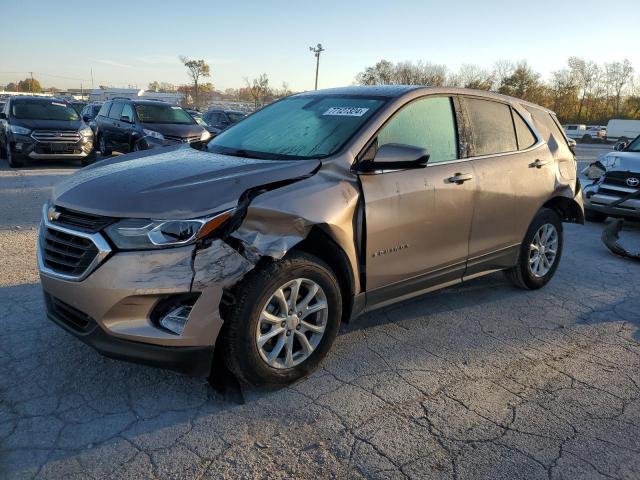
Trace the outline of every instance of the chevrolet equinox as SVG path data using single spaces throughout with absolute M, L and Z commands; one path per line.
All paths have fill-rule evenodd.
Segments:
M 286 384 L 311 372 L 329 351 L 341 323 L 364 312 L 500 270 L 519 288 L 538 289 L 550 281 L 559 265 L 563 246 L 563 222 L 585 222 L 574 155 L 553 112 L 510 97 L 475 90 L 406 86 L 342 88 L 295 95 L 273 103 L 218 135 L 202 152 L 183 145 L 126 155 L 84 168 L 58 185 L 43 210 L 38 260 L 49 318 L 108 357 L 131 360 L 197 375 L 210 375 L 214 350 L 240 380 L 253 385 Z

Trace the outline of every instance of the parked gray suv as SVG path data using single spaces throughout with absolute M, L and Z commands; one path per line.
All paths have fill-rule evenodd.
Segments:
M 547 284 L 559 265 L 563 244 L 562 222 L 585 222 L 574 156 L 553 113 L 538 106 L 484 91 L 406 86 L 341 88 L 294 95 L 267 106 L 213 139 L 204 152 L 181 146 L 120 156 L 81 170 L 57 186 L 44 210 L 39 240 L 38 260 L 49 318 L 107 356 L 161 366 L 196 375 L 209 375 L 215 350 L 239 379 L 252 385 L 285 384 L 310 373 L 327 353 L 341 323 L 370 310 L 502 269 L 516 286 L 534 290 Z

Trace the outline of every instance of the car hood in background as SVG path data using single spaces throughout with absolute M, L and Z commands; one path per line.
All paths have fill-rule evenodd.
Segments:
M 156 131 L 164 135 L 183 137 L 200 136 L 204 130 L 199 124 L 166 124 L 146 123 L 142 123 L 141 126 L 145 129 Z
M 607 171 L 617 171 L 640 172 L 640 152 L 634 152 L 614 151 L 607 154 L 600 158 L 600 162 L 606 167 Z
M 56 186 L 52 195 L 52 203 L 70 209 L 100 215 L 115 217 L 163 219 L 184 219 L 204 216 L 236 205 L 238 198 L 248 189 L 272 183 L 304 177 L 316 171 L 321 164 L 319 160 L 264 160 L 235 157 L 199 151 L 187 146 L 177 146 L 164 148 L 161 153 L 155 150 L 120 156 L 100 162 L 80 170 Z
M 24 127 L 33 130 L 78 130 L 85 124 L 80 120 L 71 121 L 53 120 L 39 120 L 17 119 L 12 119 L 10 124 Z

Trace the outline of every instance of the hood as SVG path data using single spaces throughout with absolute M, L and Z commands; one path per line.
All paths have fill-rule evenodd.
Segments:
M 12 119 L 11 124 L 25 127 L 34 130 L 79 130 L 85 123 L 81 120 L 70 121 L 56 120 L 42 120 L 20 119 Z
M 204 130 L 204 128 L 197 124 L 173 124 L 151 123 L 141 123 L 141 126 L 146 129 L 156 131 L 164 135 L 183 137 L 201 135 Z
M 607 169 L 608 171 L 640 172 L 640 152 L 633 152 L 615 151 L 605 154 L 600 160 Z
M 319 160 L 262 160 L 235 157 L 200 151 L 183 145 L 161 149 L 162 153 L 153 150 L 120 156 L 100 162 L 80 170 L 56 186 L 52 195 L 52 203 L 69 209 L 100 215 L 115 217 L 164 219 L 182 219 L 200 217 L 235 206 L 241 194 L 250 188 L 306 176 L 316 171 L 321 164 Z

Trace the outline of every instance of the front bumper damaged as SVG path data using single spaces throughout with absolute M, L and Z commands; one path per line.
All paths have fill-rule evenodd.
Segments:
M 77 282 L 56 278 L 41 271 L 41 279 L 49 318 L 106 356 L 170 369 L 197 376 L 207 375 L 211 367 L 215 343 L 223 323 L 219 309 L 224 289 L 236 283 L 253 265 L 222 240 L 216 239 L 205 245 L 139 252 L 119 252 L 109 258 L 85 279 Z M 194 293 L 197 298 L 191 309 L 182 334 L 177 335 L 162 328 L 154 321 L 154 311 L 162 302 L 185 295 Z

